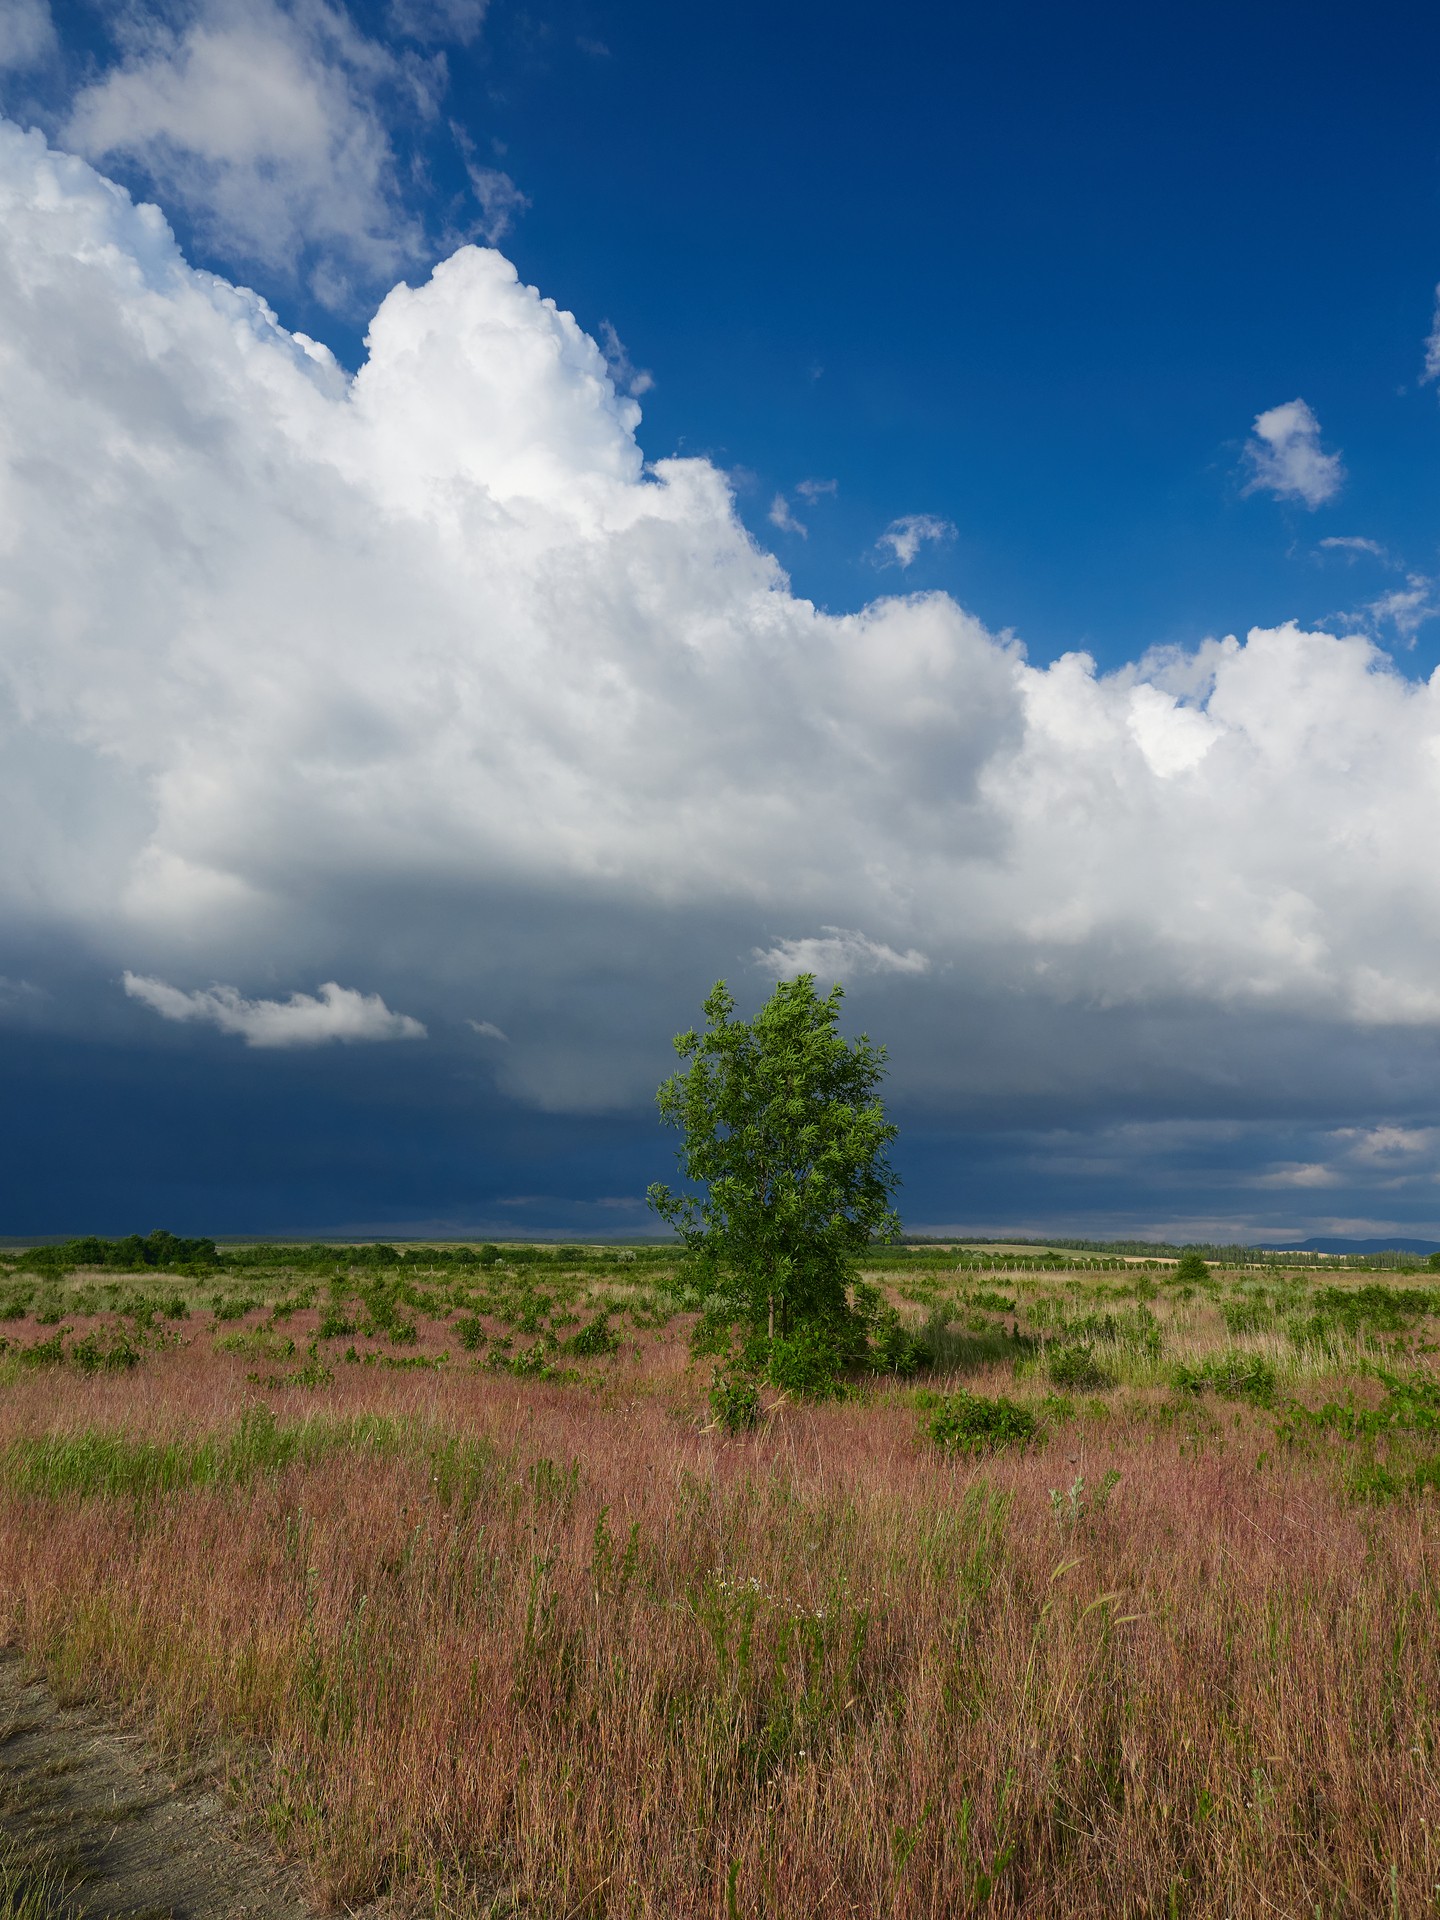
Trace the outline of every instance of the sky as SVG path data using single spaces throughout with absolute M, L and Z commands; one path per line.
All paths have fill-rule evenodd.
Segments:
M 1440 463 L 1440 137 L 1429 96 L 1440 25 L 1410 7 L 1270 9 L 729 7 L 713 17 L 636 0 L 193 0 L 173 7 L 0 0 L 0 1232 L 643 1233 L 645 1186 L 674 1168 L 652 1096 L 716 977 L 748 1008 L 797 971 L 845 984 L 847 1025 L 886 1043 L 908 1227 L 1282 1242 L 1318 1234 L 1440 1236 Z

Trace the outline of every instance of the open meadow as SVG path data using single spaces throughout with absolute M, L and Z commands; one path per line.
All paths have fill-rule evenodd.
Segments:
M 7 1637 L 65 1698 L 103 1704 L 173 1753 L 220 1753 L 230 1795 L 336 1912 L 390 1895 L 395 1913 L 799 1920 L 809 1916 L 1411 1916 L 1440 1912 L 1440 1501 L 1440 1296 L 1427 1275 L 1220 1265 L 1191 1278 L 1168 1263 L 915 1247 L 876 1250 L 868 1271 L 918 1339 L 883 1373 L 820 1401 L 764 1388 L 758 1424 L 726 1426 L 688 1341 L 696 1304 L 670 1248 L 244 1248 L 127 1271 L 86 1265 L 85 1245 L 9 1259 L 0 1272 L 0 1595 Z

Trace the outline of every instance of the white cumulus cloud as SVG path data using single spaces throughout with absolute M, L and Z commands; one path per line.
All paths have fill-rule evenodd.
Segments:
M 1229 1088 L 1295 1086 L 1340 1119 L 1368 1060 L 1418 1061 L 1414 1035 L 1440 1033 L 1440 683 L 1409 678 L 1366 635 L 1261 628 L 1102 672 L 1081 652 L 1039 666 L 943 594 L 897 594 L 837 616 L 798 596 L 737 515 L 727 477 L 705 459 L 644 460 L 638 407 L 579 324 L 493 250 L 466 248 L 380 303 L 353 379 L 248 292 L 188 266 L 160 215 L 38 137 L 0 123 L 0 817 L 0 972 L 55 987 L 36 955 L 148 980 L 372 977 L 459 1025 L 477 1004 L 514 1008 L 491 1063 L 507 1089 L 548 1108 L 596 1108 L 645 1096 L 664 1045 L 731 954 L 852 979 L 857 1002 L 893 997 L 896 1076 L 920 1090 L 1172 1089 L 1181 1071 Z M 774 926 L 820 932 L 774 942 Z
M 137 975 L 127 970 L 122 977 L 125 992 L 169 1021 L 211 1024 L 226 1033 L 242 1035 L 248 1047 L 273 1049 L 317 1046 L 330 1041 L 361 1042 L 426 1039 L 426 1027 L 408 1015 L 392 1012 L 378 994 L 367 994 L 329 982 L 320 986 L 317 996 L 296 992 L 284 1001 L 245 998 L 232 986 L 218 984 L 188 993 L 157 978 Z
M 1264 491 L 1281 500 L 1297 500 L 1313 510 L 1335 497 L 1343 485 L 1344 469 L 1340 455 L 1321 449 L 1319 421 L 1304 399 L 1297 398 L 1258 414 L 1243 453 L 1250 476 L 1245 492 Z

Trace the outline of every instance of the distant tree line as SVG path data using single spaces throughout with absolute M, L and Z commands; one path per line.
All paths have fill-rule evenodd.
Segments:
M 112 1241 L 89 1235 L 56 1245 L 36 1247 L 24 1256 L 27 1267 L 58 1272 L 80 1267 L 134 1272 L 158 1268 L 171 1271 L 215 1267 L 220 1260 L 213 1238 L 184 1238 L 159 1228 L 144 1236 L 135 1234 Z
M 1059 1249 L 1093 1257 L 1110 1256 L 1150 1257 L 1168 1261 L 1193 1253 L 1208 1262 L 1223 1266 L 1312 1266 L 1323 1269 L 1429 1271 L 1440 1270 L 1440 1255 L 1422 1256 L 1411 1250 L 1400 1248 L 1353 1254 L 1335 1254 L 1227 1243 L 1170 1243 L 1147 1240 L 1119 1240 L 1107 1241 L 1054 1237 L 1045 1240 L 990 1236 L 983 1244 L 997 1248 L 1016 1249 L 1015 1255 L 998 1255 L 1032 1266 L 1045 1265 L 1044 1249 Z M 941 1247 L 969 1253 L 966 1237 L 911 1234 L 902 1234 L 902 1244 L 918 1251 Z M 1033 1258 L 1024 1258 L 1023 1249 L 1040 1249 Z
M 338 1268 L 435 1270 L 543 1266 L 611 1272 L 617 1264 L 674 1264 L 675 1247 L 603 1248 L 568 1245 L 427 1245 L 401 1248 L 389 1243 L 256 1243 L 222 1246 L 213 1237 L 185 1238 L 162 1229 L 143 1236 L 136 1234 L 117 1239 L 85 1236 L 8 1255 L 9 1265 L 21 1264 L 28 1270 L 56 1275 L 80 1268 L 132 1272 L 152 1270 L 192 1273 L 216 1270 L 332 1272 Z

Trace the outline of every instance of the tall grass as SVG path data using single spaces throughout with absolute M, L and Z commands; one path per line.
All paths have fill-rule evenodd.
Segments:
M 0 1399 L 0 1593 L 9 1632 L 66 1688 L 133 1703 L 170 1745 L 229 1737 L 236 1784 L 337 1906 L 403 1887 L 441 1913 L 484 1913 L 503 1890 L 539 1915 L 610 1916 L 1091 1916 L 1432 1913 L 1440 1875 L 1435 1700 L 1440 1644 L 1435 1515 L 1428 1498 L 1373 1507 L 1349 1500 L 1329 1428 L 1280 1443 L 1272 1416 L 1243 1402 L 1165 1423 L 1118 1400 L 1104 1420 L 1053 1423 L 1049 1439 L 989 1456 L 945 1455 L 927 1442 L 908 1394 L 781 1410 L 752 1435 L 709 1432 L 677 1348 L 595 1392 L 453 1367 L 436 1375 L 338 1368 L 321 1416 L 298 1389 L 276 1396 L 277 1417 L 246 1410 L 242 1360 L 199 1348 L 162 1354 L 138 1374 L 71 1380 L 57 1418 L 52 1381 L 26 1375 Z
M 0 1841 L 0 1920 L 58 1920 L 73 1913 L 75 1909 L 65 1877 L 43 1864 L 38 1864 L 11 1843 Z

